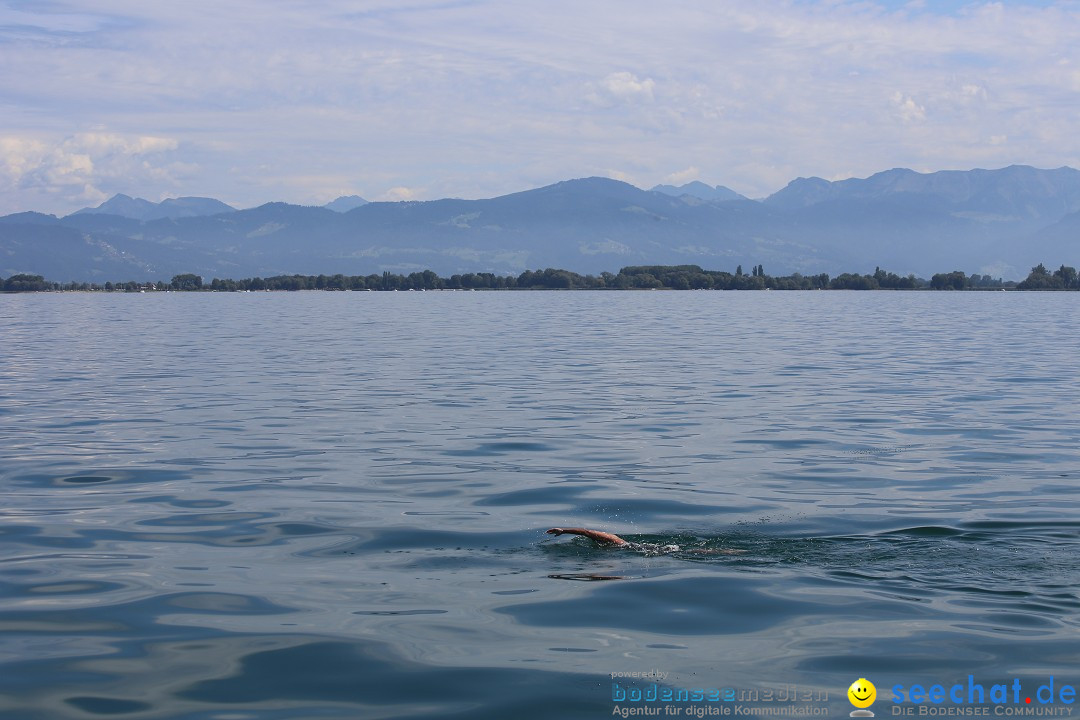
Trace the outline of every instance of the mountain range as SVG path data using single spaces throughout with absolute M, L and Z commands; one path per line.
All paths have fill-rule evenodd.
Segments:
M 748 199 L 730 189 L 720 185 L 710 186 L 699 181 L 694 181 L 677 187 L 670 185 L 656 185 L 650 190 L 673 196 L 680 197 L 688 196 L 702 200 L 711 201 L 723 201 Z
M 94 208 L 83 208 L 74 214 L 93 214 L 114 215 L 146 221 L 168 218 L 196 217 L 236 211 L 235 208 L 215 199 L 196 197 L 185 197 L 163 200 L 159 204 L 140 198 L 135 198 L 122 194 L 118 194 Z
M 921 173 L 899 168 L 865 178 L 835 181 L 801 177 L 763 200 L 750 200 L 726 188 L 698 183 L 643 190 L 623 182 L 602 178 L 579 179 L 489 199 L 369 203 L 353 195 L 319 208 L 275 203 L 239 210 L 210 198 L 180 198 L 155 203 L 121 195 L 63 218 L 28 211 L 0 218 L 0 278 L 23 272 L 58 280 L 158 280 L 182 273 L 235 278 L 284 274 L 366 274 L 430 269 L 444 276 L 466 272 L 519 273 L 526 269 L 557 267 L 587 274 L 644 264 L 696 264 L 721 271 L 761 264 L 768 274 L 870 272 L 877 266 L 899 274 L 929 275 L 954 269 L 1021 279 L 1035 263 L 1080 265 L 1080 170 L 1013 166 L 1001 169 Z

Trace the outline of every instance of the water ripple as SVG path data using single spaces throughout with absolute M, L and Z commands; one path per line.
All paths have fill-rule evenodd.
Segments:
M 850 712 L 842 692 L 857 676 L 928 685 L 973 675 L 1039 683 L 1073 668 L 1080 617 L 1080 427 L 1074 338 L 1080 336 L 1075 294 L 879 293 L 301 293 L 0 296 L 0 480 L 5 502 L 0 511 L 0 717 L 22 720 L 115 716 L 152 719 L 597 717 L 611 715 L 610 672 L 659 669 L 677 686 L 802 686 L 829 691 L 832 715 Z M 587 526 L 619 533 L 633 544 L 621 549 L 543 533 L 550 526 Z

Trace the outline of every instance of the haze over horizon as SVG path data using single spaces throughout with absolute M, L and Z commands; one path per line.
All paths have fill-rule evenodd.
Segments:
M 155 204 L 179 200 L 207 200 L 220 202 L 215 198 L 197 194 L 182 196 L 166 195 L 155 201 L 128 192 L 118 191 L 100 203 L 77 209 L 74 213 L 91 212 L 101 208 L 108 208 L 111 202 L 120 199 L 132 200 L 136 202 L 151 202 Z M 665 194 L 677 195 L 671 188 L 677 187 L 669 184 L 657 184 L 651 188 L 640 186 L 620 178 L 617 182 L 625 182 L 639 190 L 659 190 Z M 709 188 L 725 186 L 694 179 L 681 184 L 678 188 L 687 188 L 686 193 L 695 196 L 694 187 L 704 185 Z M 266 198 L 247 207 L 237 207 L 232 210 L 254 209 L 268 204 L 279 203 L 294 204 L 300 208 L 306 206 L 300 203 L 289 203 L 278 198 Z M 376 202 L 433 202 L 443 200 L 461 200 L 466 198 L 446 196 L 417 200 L 385 199 Z M 524 188 L 517 190 L 513 190 L 490 197 L 467 198 L 477 200 L 486 200 L 524 193 L 543 188 Z M 847 177 L 846 180 L 870 180 L 878 176 L 884 176 L 899 170 L 909 170 L 909 168 L 892 168 L 874 173 L 866 178 Z M 306 205 L 308 207 L 328 207 L 338 202 L 358 198 L 358 194 L 349 196 L 339 196 L 330 202 L 317 205 L 313 203 Z M 549 187 L 566 182 L 575 182 L 591 178 L 566 178 L 542 187 Z M 942 172 L 952 172 L 967 173 L 967 170 L 948 169 L 943 171 L 929 171 L 919 174 L 932 175 Z M 1009 168 L 973 168 L 970 170 L 998 172 Z M 791 178 L 783 187 L 788 187 L 808 177 Z M 1035 168 L 1036 171 L 1063 169 L 1075 169 L 1064 166 L 1060 168 Z M 770 196 L 756 198 L 743 198 L 760 202 L 767 201 Z M 365 204 L 372 201 L 360 198 Z M 1010 167 L 1031 167 L 1019 165 L 1014 165 Z M 130 213 L 127 217 L 137 217 Z M 700 199 L 709 199 L 702 195 Z M 41 212 L 39 209 L 32 212 Z M 126 215 L 121 212 L 117 214 Z
M 903 166 L 921 172 L 1028 165 L 1044 168 L 1080 167 L 1080 140 L 1073 131 L 1080 111 L 1080 71 L 1073 48 L 1080 46 L 1080 3 L 1071 0 L 998 3 L 811 0 L 687 3 L 667 8 L 644 2 L 548 3 L 541 7 L 474 0 L 436 4 L 416 2 L 320 3 L 195 2 L 176 6 L 105 0 L 91 9 L 70 0 L 40 4 L 0 0 L 0 56 L 13 71 L 0 77 L 6 119 L 0 135 L 0 214 L 35 210 L 63 215 L 122 193 L 155 201 L 180 196 L 211 196 L 239 208 L 275 200 L 315 206 L 353 193 L 374 200 L 495 197 L 582 176 L 609 176 L 644 188 L 699 180 L 755 198 L 767 196 L 797 177 L 849 178 Z

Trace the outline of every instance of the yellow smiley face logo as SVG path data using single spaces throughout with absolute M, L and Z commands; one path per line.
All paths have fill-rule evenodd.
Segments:
M 876 688 L 871 682 L 864 678 L 860 678 L 851 685 L 848 690 L 848 697 L 853 706 L 863 709 L 867 708 L 874 703 L 876 696 Z

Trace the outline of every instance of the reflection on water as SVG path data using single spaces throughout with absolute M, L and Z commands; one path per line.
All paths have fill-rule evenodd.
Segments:
M 1080 583 L 1075 352 L 1080 322 L 1073 295 L 884 293 L 304 293 L 223 295 L 0 296 L 0 488 L 0 718 L 107 718 L 608 717 L 611 672 L 664 670 L 673 686 L 801 686 L 828 691 L 833 715 L 849 711 L 843 692 L 855 677 L 872 677 L 878 685 L 951 682 L 971 674 L 989 679 L 1067 677 L 1074 667 Z M 633 544 L 622 549 L 542 534 L 551 525 L 579 525 L 616 532 Z

